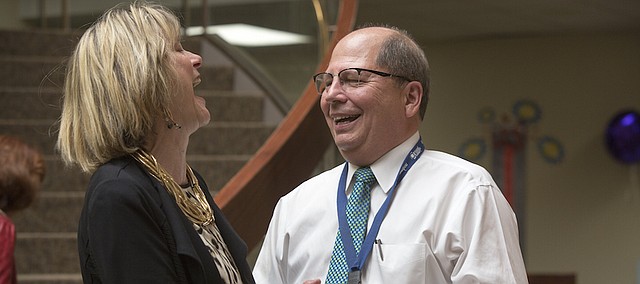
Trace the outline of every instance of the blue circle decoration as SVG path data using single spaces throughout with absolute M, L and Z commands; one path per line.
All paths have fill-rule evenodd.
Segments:
M 471 138 L 464 143 L 459 149 L 459 155 L 464 158 L 470 161 L 476 161 L 482 158 L 486 151 L 486 144 L 483 138 Z
M 605 137 L 607 147 L 612 156 L 622 163 L 629 164 L 633 164 L 640 161 L 640 115 L 638 112 L 631 110 L 626 110 L 618 113 L 611 119 L 606 130 Z
M 485 107 L 478 111 L 477 118 L 479 122 L 484 123 L 490 123 L 494 122 L 496 118 L 496 114 L 492 107 Z
M 548 162 L 554 164 L 561 163 L 564 157 L 564 150 L 562 144 L 556 139 L 552 137 L 548 136 L 544 136 L 537 140 L 537 146 L 538 150 L 543 158 Z
M 513 107 L 513 113 L 520 123 L 531 124 L 538 122 L 540 120 L 542 111 L 540 107 L 534 102 L 530 100 L 520 100 L 515 103 Z

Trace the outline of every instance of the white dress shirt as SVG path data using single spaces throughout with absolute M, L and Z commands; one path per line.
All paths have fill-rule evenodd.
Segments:
M 527 283 L 526 272 L 519 244 L 517 222 L 514 213 L 488 172 L 481 167 L 449 154 L 435 151 L 426 151 L 413 166 L 396 189 L 396 193 L 376 238 L 382 244 L 375 244 L 362 270 L 362 283 L 408 283 L 412 284 L 467 283 Z M 344 165 L 340 165 L 308 180 L 280 199 L 275 209 L 261 250 L 253 272 L 257 284 L 273 284 L 282 283 L 301 284 L 304 280 L 317 279 L 325 280 L 338 228 L 337 207 L 337 191 L 339 178 Z M 377 179 L 377 184 L 372 188 L 369 226 L 395 180 L 399 168 L 407 154 L 419 139 L 419 132 L 386 154 L 370 166 Z M 353 186 L 352 176 L 357 167 L 349 164 L 347 195 Z

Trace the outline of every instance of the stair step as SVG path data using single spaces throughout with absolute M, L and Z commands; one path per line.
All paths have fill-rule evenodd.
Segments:
M 0 30 L 0 42 L 3 42 L 0 46 L 0 54 L 8 54 L 20 56 L 68 56 L 74 48 L 79 38 L 79 34 L 74 34 L 52 31 L 4 30 Z M 46 43 L 47 48 L 43 48 L 43 43 Z
M 40 150 L 45 155 L 51 155 L 54 153 L 55 135 L 53 126 L 55 122 L 52 120 L 26 119 L 14 119 L 4 120 L 0 119 L 0 134 L 15 136 L 25 141 L 35 148 Z
M 12 57 L 2 56 L 0 59 L 0 86 L 23 87 L 56 87 L 62 89 L 64 82 L 64 75 L 65 63 L 63 59 L 53 58 L 47 58 L 47 60 L 35 60 L 32 58 Z M 202 89 L 219 90 L 232 90 L 234 70 L 232 67 L 220 66 L 204 66 L 198 69 L 202 80 L 198 88 Z
M 253 155 L 188 155 L 187 160 L 190 166 L 201 174 L 209 186 L 210 191 L 216 192 L 224 186 L 240 169 Z M 41 189 L 41 193 L 48 192 L 81 191 L 85 190 L 90 178 L 90 174 L 84 173 L 75 167 L 68 167 L 64 165 L 58 156 L 52 155 L 45 156 L 46 168 L 46 174 Z
M 57 189 L 52 181 L 45 181 L 45 185 L 31 206 L 14 214 L 12 218 L 18 232 L 26 233 L 33 232 L 71 232 L 76 230 L 88 181 L 89 175 L 79 173 L 76 169 L 76 173 L 62 179 L 48 171 L 46 180 L 58 179 L 61 184 Z M 190 159 L 189 164 L 202 175 L 213 196 L 217 193 L 224 185 L 247 161 L 248 157 L 240 157 L 233 159 L 223 160 L 219 158 L 213 159 Z M 74 176 L 86 177 L 86 182 L 72 186 L 65 184 L 68 179 Z
M 83 32 L 79 31 L 75 33 L 69 33 L 52 30 L 48 31 L 32 30 L 0 30 L 0 40 L 3 44 L 0 47 L 0 54 L 9 54 L 19 56 L 68 56 L 72 52 Z M 188 51 L 200 54 L 201 50 L 202 38 L 194 37 L 196 38 L 189 38 L 182 42 L 183 47 Z M 47 45 L 56 48 L 41 48 L 44 41 Z
M 66 167 L 58 155 L 44 155 L 45 161 L 46 173 L 42 184 L 41 191 L 36 200 L 40 199 L 44 193 L 49 193 L 84 190 L 89 181 L 90 175 L 82 172 L 77 168 Z M 19 211 L 16 215 L 22 215 Z
M 3 104 L 0 104 L 0 119 L 20 119 L 24 118 L 33 119 L 58 119 L 60 115 L 60 102 L 61 92 L 53 88 L 44 88 L 40 90 L 37 88 L 0 88 L 0 100 Z
M 217 154 L 226 155 L 251 155 L 257 151 L 275 128 L 271 126 L 266 126 L 261 123 L 219 123 L 213 122 L 194 133 L 191 137 L 188 153 L 194 155 L 198 154 L 205 155 L 213 155 Z M 0 133 L 16 136 L 23 139 L 38 148 L 46 155 L 54 155 L 55 140 L 57 135 L 56 130 L 53 126 L 55 122 L 46 120 L 0 120 Z
M 76 274 L 18 274 L 17 279 L 20 284 L 83 284 L 81 273 Z
M 77 238 L 75 232 L 63 233 L 22 233 L 18 232 L 16 238 L 15 256 L 16 270 L 17 274 L 76 274 L 80 272 L 79 265 L 79 258 L 77 252 Z
M 195 170 L 202 175 L 208 186 L 209 190 L 213 196 L 224 187 L 224 186 L 246 163 L 251 157 L 251 155 L 220 155 L 214 156 L 192 155 L 188 155 L 187 158 L 189 165 Z
M 64 192 L 41 192 L 37 198 L 31 206 L 17 213 L 12 216 L 17 232 L 21 233 L 44 232 L 48 233 L 61 232 L 74 232 L 77 228 L 79 218 L 84 197 L 84 191 L 68 191 Z
M 60 115 L 62 90 L 54 88 L 36 88 L 32 87 L 16 88 L 6 88 L 0 88 L 0 119 L 46 119 L 57 120 Z M 235 95 L 230 92 L 218 92 L 210 90 L 203 91 L 198 91 L 197 95 L 205 98 L 212 117 L 212 122 L 249 121 L 257 122 L 262 120 L 263 106 L 263 97 L 252 95 Z
M 196 94 L 202 96 L 206 99 L 206 103 L 211 115 L 211 119 L 212 123 L 221 122 L 231 122 L 235 121 L 250 122 L 259 122 L 263 120 L 263 112 L 264 98 L 259 96 L 242 96 L 230 94 L 217 94 L 213 92 L 205 92 Z
M 234 85 L 234 67 L 218 66 L 203 66 L 198 69 L 201 79 L 201 83 L 196 87 L 200 89 L 215 90 L 232 90 Z
M 200 129 L 192 135 L 189 144 L 188 153 L 192 155 L 200 154 L 217 155 L 253 155 L 264 143 L 276 127 L 270 126 L 266 126 L 262 123 L 241 122 L 237 123 L 216 123 L 214 122 Z
M 63 85 L 63 69 L 64 71 L 63 61 L 56 62 L 55 60 L 44 62 L 40 60 L 15 60 L 4 58 L 0 58 L 0 86 L 27 87 L 56 87 L 61 88 Z

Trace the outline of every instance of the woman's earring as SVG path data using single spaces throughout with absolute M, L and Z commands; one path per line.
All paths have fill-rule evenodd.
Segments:
M 167 125 L 168 129 L 171 129 L 175 127 L 177 129 L 181 129 L 181 125 L 178 124 L 174 122 L 169 123 Z
M 181 125 L 177 124 L 172 118 L 168 117 L 166 117 L 165 120 L 167 123 L 167 128 L 170 129 L 176 128 L 177 129 L 181 129 Z

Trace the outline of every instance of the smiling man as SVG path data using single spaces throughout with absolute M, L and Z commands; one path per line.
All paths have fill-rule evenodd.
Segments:
M 518 239 L 517 222 L 513 212 L 488 172 L 479 166 L 445 153 L 426 149 L 419 131 L 426 109 L 429 91 L 429 67 L 424 53 L 406 32 L 393 27 L 369 26 L 350 33 L 336 45 L 327 70 L 312 77 L 320 97 L 320 106 L 337 147 L 346 162 L 306 181 L 281 199 L 276 206 L 264 243 L 253 272 L 258 283 L 528 283 Z

